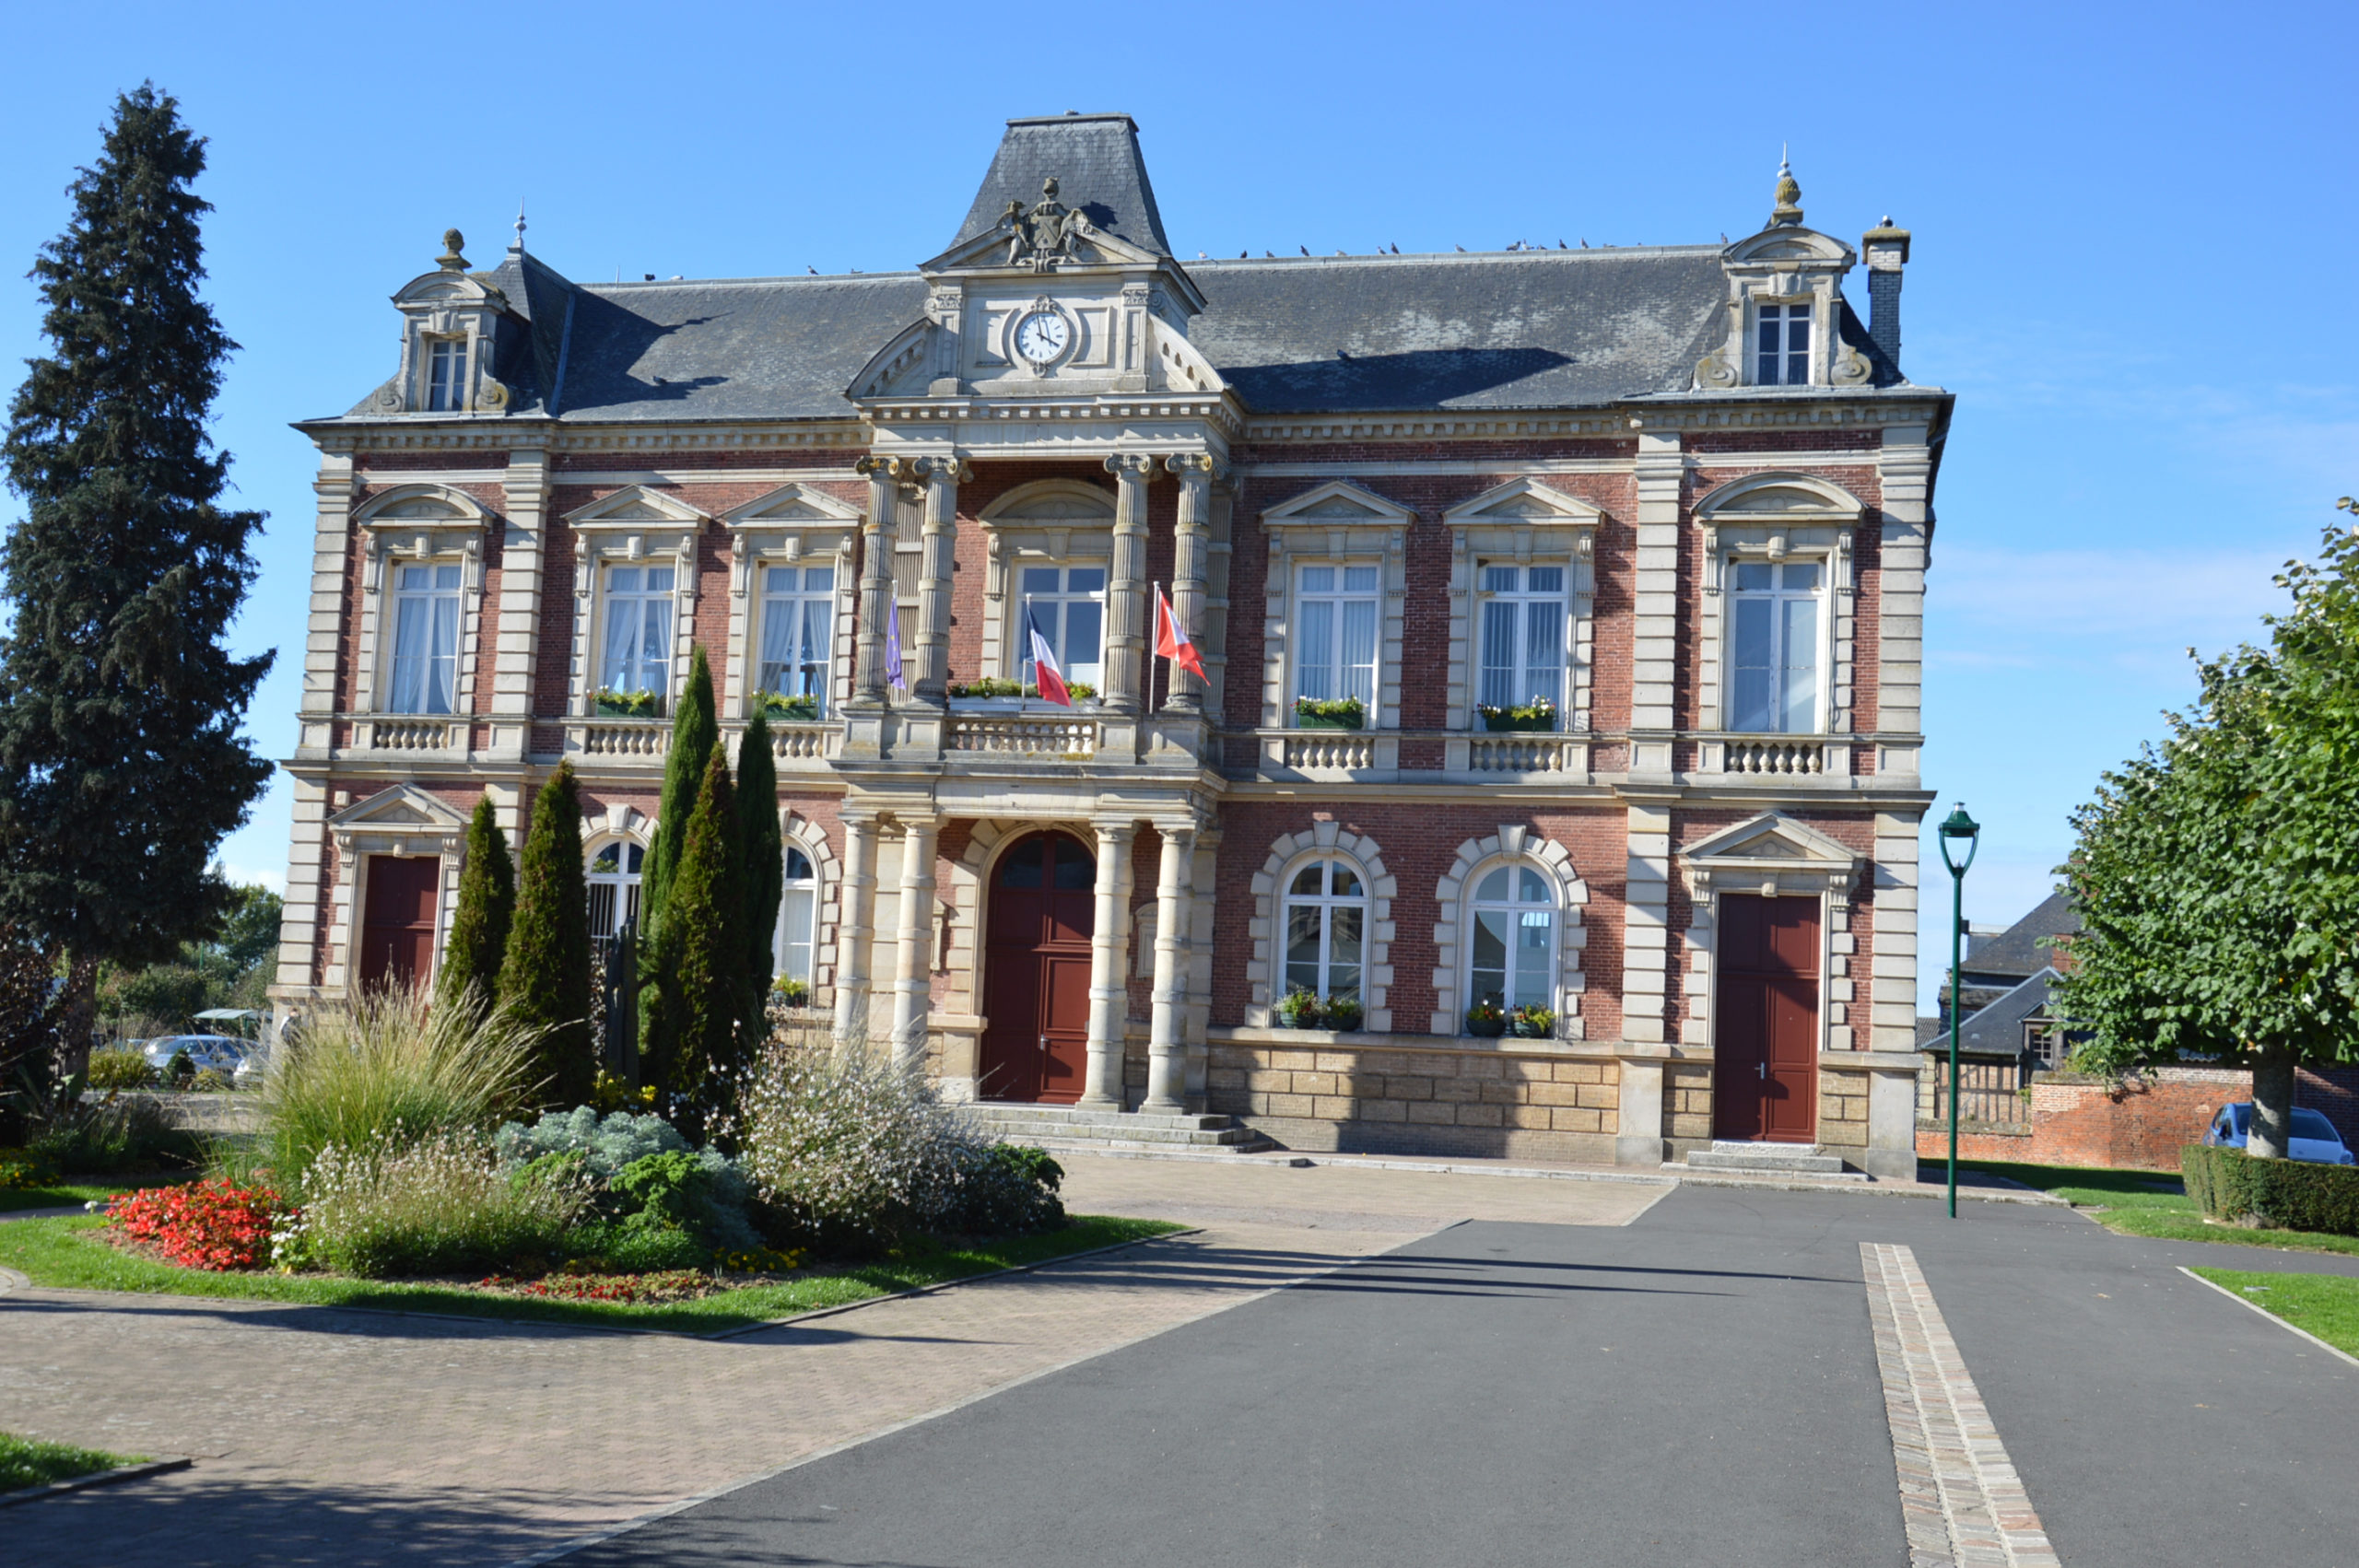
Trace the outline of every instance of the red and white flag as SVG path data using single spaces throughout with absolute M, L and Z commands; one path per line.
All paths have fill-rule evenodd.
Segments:
M 1160 585 L 1156 587 L 1156 655 L 1174 661 L 1180 667 L 1189 670 L 1201 681 L 1206 679 L 1200 655 L 1184 630 L 1180 626 Z
M 1073 706 L 1070 692 L 1053 650 L 1037 625 L 1027 620 L 1037 690 L 1042 699 L 1069 708 Z

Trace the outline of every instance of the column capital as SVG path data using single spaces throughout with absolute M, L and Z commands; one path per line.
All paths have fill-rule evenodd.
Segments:
M 1144 484 L 1152 484 L 1160 471 L 1160 462 L 1153 453 L 1117 453 L 1104 459 L 1104 468 L 1121 479 Z
M 975 477 L 971 463 L 963 457 L 955 454 L 947 456 L 921 456 L 910 460 L 894 459 L 888 461 L 903 463 L 909 475 L 937 485 L 954 485 L 969 482 Z
M 1227 474 L 1227 464 L 1209 452 L 1182 452 L 1167 456 L 1162 462 L 1166 470 L 1186 481 L 1196 479 L 1208 483 L 1217 482 Z

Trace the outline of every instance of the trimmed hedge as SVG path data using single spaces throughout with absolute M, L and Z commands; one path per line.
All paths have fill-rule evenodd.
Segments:
M 2329 1165 L 2286 1159 L 2258 1159 L 2236 1149 L 2197 1146 L 2182 1149 L 2182 1168 L 2187 1194 L 2209 1217 L 2236 1223 L 2257 1222 L 2268 1227 L 2359 1237 L 2359 1167 Z

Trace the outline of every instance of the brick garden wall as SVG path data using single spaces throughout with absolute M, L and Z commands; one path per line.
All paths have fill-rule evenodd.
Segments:
M 1986 1124 L 1962 1123 L 1959 1146 L 1961 1158 L 2177 1172 L 2181 1148 L 2198 1142 L 2220 1106 L 2251 1098 L 2248 1071 L 2164 1066 L 2113 1085 L 2101 1077 L 2077 1074 L 2038 1074 L 2033 1084 L 2025 1122 L 2010 1130 Z M 2296 1105 L 2321 1110 L 2351 1143 L 2359 1134 L 2359 1069 L 2342 1068 L 2319 1072 L 2302 1069 L 2297 1080 Z M 1919 1121 L 1917 1138 L 1919 1157 L 1945 1158 L 1948 1147 L 1946 1125 Z

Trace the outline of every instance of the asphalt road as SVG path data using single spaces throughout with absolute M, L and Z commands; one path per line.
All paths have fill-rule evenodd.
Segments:
M 2359 1562 L 2359 1371 L 2175 1271 L 2176 1262 L 2359 1273 L 2359 1260 L 2121 1238 L 2060 1211 L 1971 1203 L 1956 1223 L 1930 1201 L 1685 1188 L 1625 1228 L 1476 1222 L 778 1475 L 563 1559 L 567 1568 L 803 1563 L 903 1568 L 1156 1568 L 1232 1562 L 1328 1568 L 1616 1564 L 1616 1568 L 1762 1568 L 1906 1563 L 1894 1465 L 1858 1252 L 1862 1240 L 1911 1246 L 2062 1562 L 2079 1568 L 2259 1561 L 2285 1568 Z

